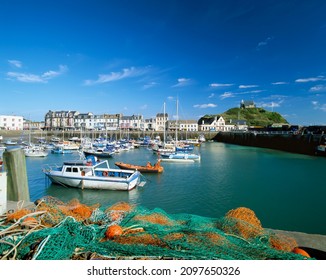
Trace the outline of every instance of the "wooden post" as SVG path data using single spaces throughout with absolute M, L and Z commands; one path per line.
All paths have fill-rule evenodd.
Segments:
M 0 170 L 0 215 L 6 212 L 7 206 L 7 173 Z
M 22 201 L 28 202 L 30 201 L 30 197 L 29 193 L 27 176 L 26 165 L 26 161 L 24 151 L 20 148 L 16 148 L 7 150 L 3 153 L 4 163 L 7 173 L 7 196 L 8 200 L 17 201 L 24 200 Z

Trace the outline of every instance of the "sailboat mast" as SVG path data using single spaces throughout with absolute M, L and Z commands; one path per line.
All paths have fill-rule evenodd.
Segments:
M 177 146 L 178 138 L 177 134 L 178 120 L 178 100 L 177 98 L 176 105 L 176 129 L 175 127 L 176 131 L 176 144 Z
M 166 117 L 165 113 L 166 115 L 165 110 L 166 103 L 164 101 L 164 109 L 163 118 L 164 128 L 163 139 L 164 143 L 163 141 L 164 145 L 165 148 L 166 138 L 166 122 L 165 115 Z

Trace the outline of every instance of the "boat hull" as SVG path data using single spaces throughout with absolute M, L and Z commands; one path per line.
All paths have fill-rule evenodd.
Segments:
M 136 173 L 131 176 L 128 179 L 112 177 L 113 178 L 107 177 L 102 177 L 98 176 L 90 177 L 82 177 L 78 176 L 74 177 L 69 177 L 61 175 L 60 172 L 55 172 L 51 172 L 45 173 L 51 181 L 51 182 L 71 187 L 83 189 L 92 189 L 111 190 L 115 190 L 128 191 L 133 189 L 139 184 L 140 180 L 140 174 Z
M 109 158 L 113 157 L 114 152 L 91 152 L 83 151 L 85 156 L 86 156 L 86 157 L 91 155 L 94 156 L 98 157 L 99 158 Z
M 142 173 L 159 173 L 163 172 L 164 169 L 161 165 L 159 168 L 155 168 L 154 166 L 151 167 L 141 166 L 129 164 L 124 163 L 120 162 L 116 162 L 115 165 L 122 169 L 129 170 L 136 170 Z

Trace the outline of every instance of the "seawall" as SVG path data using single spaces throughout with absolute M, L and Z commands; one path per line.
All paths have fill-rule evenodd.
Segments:
M 289 152 L 308 155 L 315 155 L 316 147 L 325 140 L 325 135 L 319 135 L 307 134 L 301 135 L 287 134 L 277 133 L 277 134 L 265 132 L 266 133 L 248 132 L 220 132 L 212 139 L 219 142 L 248 146 L 256 147 L 267 148 Z

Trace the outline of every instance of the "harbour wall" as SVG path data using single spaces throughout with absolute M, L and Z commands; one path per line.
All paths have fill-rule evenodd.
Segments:
M 232 144 L 272 149 L 301 154 L 310 155 L 316 155 L 316 147 L 326 139 L 324 135 L 315 135 L 311 134 L 297 135 L 286 133 L 279 133 L 275 134 L 267 132 L 263 133 L 251 132 L 220 132 L 212 139 L 215 141 Z

